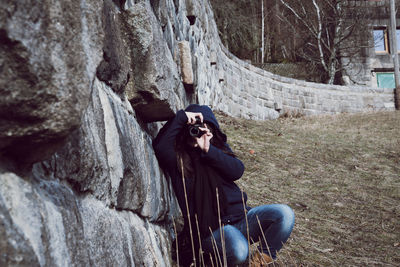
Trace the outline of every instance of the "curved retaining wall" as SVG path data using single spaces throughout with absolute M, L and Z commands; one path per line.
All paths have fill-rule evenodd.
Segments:
M 351 113 L 368 111 L 389 110 L 394 110 L 394 89 L 389 89 L 354 86 L 342 86 L 313 83 L 284 77 L 265 71 L 237 58 L 224 47 L 218 35 L 211 8 L 207 5 L 207 11 L 210 24 L 206 32 L 209 47 L 208 66 L 194 67 L 198 72 L 198 98 L 200 103 L 210 105 L 233 116 L 262 120 L 267 119 L 276 119 L 280 114 L 289 113 L 298 113 L 306 115 L 323 114 L 333 114 L 345 112 Z M 202 47 L 191 46 L 195 49 L 194 54 L 205 54 L 203 50 L 199 53 L 195 50 Z M 203 77 L 205 72 L 209 77 Z M 207 80 L 207 82 L 201 81 L 201 79 Z
M 303 81 L 279 76 L 255 67 L 238 59 L 234 56 L 221 45 L 222 56 L 225 56 L 225 69 L 226 81 L 221 87 L 226 93 L 231 92 L 232 98 L 226 100 L 229 112 L 233 115 L 237 116 L 242 113 L 242 116 L 257 119 L 263 119 L 267 118 L 263 112 L 264 107 L 276 110 L 280 110 L 280 113 L 291 112 L 298 112 L 306 115 L 323 114 L 332 114 L 346 112 L 350 113 L 377 110 L 394 110 L 394 89 L 375 88 L 356 86 L 343 86 L 322 84 Z

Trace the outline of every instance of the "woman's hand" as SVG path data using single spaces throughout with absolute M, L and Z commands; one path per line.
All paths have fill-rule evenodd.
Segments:
M 194 138 L 196 139 L 196 145 L 194 146 L 198 146 L 202 151 L 206 153 L 209 151 L 210 145 L 210 141 L 213 136 L 213 135 L 206 125 L 204 126 L 206 127 L 199 127 L 200 130 L 206 132 L 200 137 L 198 138 Z
M 188 118 L 188 120 L 187 124 L 195 124 L 196 122 L 196 117 L 199 117 L 202 123 L 203 121 L 203 117 L 202 113 L 186 112 L 185 113 Z
M 203 151 L 206 153 L 208 152 L 210 145 L 210 140 L 213 136 L 213 135 L 210 130 L 211 129 L 208 129 L 206 124 L 205 123 L 204 127 L 199 127 L 200 130 L 205 132 L 201 137 L 195 138 L 194 137 L 195 141 L 194 147 L 198 147 Z M 203 123 L 203 117 L 202 113 L 186 112 L 185 113 L 188 118 L 188 124 L 195 124 L 196 122 L 196 117 L 199 117 L 201 122 Z

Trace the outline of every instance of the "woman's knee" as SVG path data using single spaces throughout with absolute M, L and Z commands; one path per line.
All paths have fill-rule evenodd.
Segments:
M 234 264 L 239 264 L 245 262 L 246 258 L 247 259 L 249 251 L 247 240 L 244 242 L 243 240 L 239 240 L 241 241 L 235 243 L 234 246 L 233 250 L 234 260 Z
M 279 204 L 279 210 L 281 214 L 281 216 L 282 228 L 283 228 L 288 231 L 291 231 L 294 225 L 295 220 L 295 216 L 294 212 L 288 205 L 284 204 Z
M 239 230 L 232 226 L 228 225 L 225 230 L 225 238 L 226 242 L 225 244 L 227 259 L 230 264 L 230 265 L 243 263 L 247 259 L 249 252 L 248 242 L 246 238 L 241 234 Z
M 245 243 L 243 240 L 238 240 L 232 244 L 230 253 L 228 255 L 227 253 L 228 261 L 230 264 L 239 264 L 245 262 L 248 256 L 249 250 L 247 241 L 247 239 Z

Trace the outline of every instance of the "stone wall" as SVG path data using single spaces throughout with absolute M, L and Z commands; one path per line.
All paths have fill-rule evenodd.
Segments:
M 159 167 L 151 143 L 163 120 L 172 117 L 177 110 L 195 102 L 210 105 L 231 115 L 257 119 L 275 118 L 285 111 L 296 110 L 309 114 L 362 111 L 372 109 L 393 109 L 392 91 L 367 88 L 328 86 L 309 83 L 281 77 L 261 70 L 241 61 L 229 53 L 221 44 L 209 1 L 188 0 L 89 0 L 52 2 L 41 0 L 3 1 L 0 5 L 0 148 L 0 266 L 171 266 L 171 240 L 174 235 L 173 222 L 180 228 L 180 214 L 170 183 Z
M 394 90 L 362 86 L 340 86 L 315 83 L 283 77 L 263 70 L 237 58 L 223 46 L 218 36 L 218 31 L 213 19 L 213 14 L 210 6 L 206 5 L 200 9 L 208 15 L 204 18 L 200 17 L 190 28 L 189 40 L 193 58 L 194 86 L 199 103 L 210 105 L 215 109 L 223 111 L 232 116 L 262 120 L 269 119 L 274 119 L 285 113 L 294 113 L 307 115 L 324 114 L 333 114 L 345 112 L 351 113 L 356 112 L 387 110 L 394 110 Z
M 308 82 L 284 77 L 264 71 L 238 59 L 229 53 L 225 48 L 221 46 L 221 61 L 224 62 L 224 72 L 223 81 L 220 82 L 220 87 L 223 92 L 223 98 L 222 103 L 215 105 L 220 109 L 232 115 L 261 120 L 271 118 L 275 118 L 284 113 L 298 113 L 306 115 L 327 114 L 335 114 L 345 112 L 351 113 L 368 111 L 389 110 L 394 110 L 394 93 L 393 89 L 389 89 L 354 86 L 344 86 L 330 85 Z
M 152 139 L 159 128 L 159 123 L 147 123 L 169 118 L 178 109 L 193 101 L 193 94 L 187 94 L 180 78 L 179 62 L 169 48 L 161 21 L 172 21 L 176 31 L 171 34 L 174 40 L 189 24 L 185 14 L 185 3 L 169 1 L 98 1 L 92 0 L 48 2 L 48 1 L 2 1 L 0 8 L 0 130 L 0 266 L 171 266 L 171 240 L 174 235 L 173 221 L 181 228 L 180 214 L 171 185 L 160 169 L 152 147 Z

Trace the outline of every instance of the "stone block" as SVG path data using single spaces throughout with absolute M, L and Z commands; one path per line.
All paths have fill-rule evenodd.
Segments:
M 276 109 L 275 107 L 275 103 L 277 102 L 271 101 L 263 101 L 263 106 L 267 108 Z
M 110 0 L 106 0 L 104 3 L 103 14 L 104 30 L 105 34 L 103 52 L 103 59 L 97 69 L 96 74 L 98 79 L 104 82 L 113 89 L 116 93 L 123 94 L 129 79 L 130 61 L 130 57 L 125 56 L 130 53 L 124 39 L 126 35 L 123 31 L 124 27 L 123 26 L 124 22 L 122 16 L 121 18 L 119 8 Z M 151 38 L 147 38 L 146 43 L 143 48 L 146 50 L 152 40 Z M 145 53 L 145 50 L 140 52 Z
M 305 108 L 305 100 L 303 96 L 299 96 L 299 103 L 301 108 Z
M 282 104 L 283 106 L 287 106 L 290 105 L 289 100 L 285 98 L 282 99 Z
M 238 85 L 238 83 L 237 79 L 233 78 L 231 78 L 231 80 L 230 85 L 234 87 L 237 87 Z
M 103 2 L 91 0 L 86 1 L 84 8 L 79 2 L 63 1 L 55 5 L 46 1 L 39 0 L 26 2 L 12 1 L 3 2 L 0 7 L 0 44 L 1 77 L 0 82 L 0 148 L 1 154 L 29 163 L 39 161 L 48 157 L 62 145 L 66 136 L 80 125 L 81 117 L 90 99 L 91 84 L 96 74 L 96 68 L 101 59 L 104 33 L 102 25 L 98 23 L 101 19 L 101 15 L 98 11 L 103 9 Z
M 2 235 L 1 243 L 7 247 L 7 258 L 1 257 L 0 262 L 6 266 L 12 263 L 43 266 L 72 266 L 78 263 L 82 265 L 105 266 L 169 266 L 173 263 L 168 256 L 170 243 L 169 233 L 161 227 L 151 223 L 128 211 L 117 211 L 113 209 L 107 209 L 101 201 L 95 199 L 89 195 L 79 197 L 69 188 L 65 185 L 56 181 L 41 180 L 39 173 L 27 180 L 12 173 L 7 172 L 0 174 L 0 210 L 7 221 L 0 226 L 0 231 L 8 233 L 7 237 Z
M 395 106 L 394 102 L 384 102 L 383 104 L 386 109 L 391 109 L 395 108 Z
M 375 97 L 371 96 L 364 96 L 362 100 L 365 107 L 366 106 L 374 106 L 374 101 Z
M 278 111 L 282 110 L 283 106 L 283 105 L 282 101 L 278 100 L 274 103 L 274 107 L 273 108 Z
M 137 4 L 133 4 L 125 11 L 126 39 L 130 43 L 131 63 L 131 78 L 126 88 L 126 94 L 133 108 L 142 121 L 146 122 L 163 121 L 173 116 L 174 112 L 186 105 L 189 102 L 184 102 L 186 98 L 186 94 L 180 78 L 176 64 L 165 41 L 162 30 L 149 2 L 138 2 Z
M 312 104 L 314 104 L 316 102 L 315 97 L 309 97 L 311 98 L 307 98 L 307 101 Z
M 233 103 L 237 104 L 238 102 L 239 97 L 235 94 L 233 92 L 232 97 Z
M 170 206 L 168 185 L 158 166 L 158 163 L 151 145 L 151 138 L 143 132 L 139 124 L 126 110 L 121 108 L 123 104 L 119 98 L 113 96 L 110 89 L 96 81 L 91 103 L 83 118 L 82 127 L 69 137 L 66 144 L 50 161 L 49 166 L 54 166 L 47 171 L 52 172 L 58 179 L 67 180 L 75 185 L 76 189 L 83 192 L 90 191 L 97 198 L 111 207 L 134 211 L 151 221 L 162 220 Z
M 210 54 L 210 58 L 209 58 L 211 66 L 212 65 L 216 65 L 217 63 L 217 55 L 216 51 L 211 51 Z
M 180 54 L 181 71 L 182 79 L 183 83 L 189 85 L 193 85 L 193 71 L 191 55 L 189 43 L 188 41 L 180 41 L 178 43 Z
M 225 81 L 225 71 L 223 69 L 219 69 L 218 72 L 218 81 L 221 82 Z

